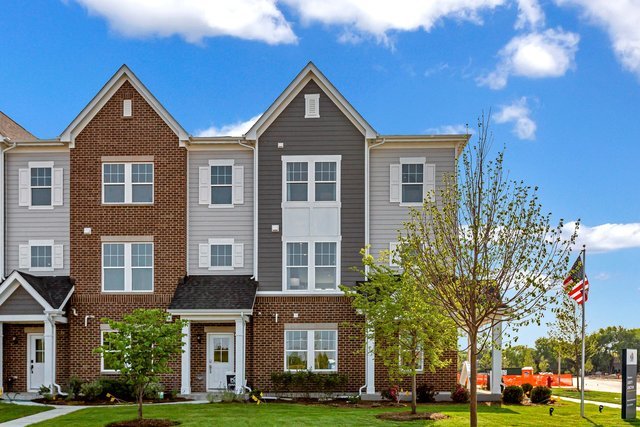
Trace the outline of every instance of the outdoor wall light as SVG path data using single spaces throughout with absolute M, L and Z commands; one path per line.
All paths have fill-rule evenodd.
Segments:
M 17 343 L 18 339 L 18 337 L 14 335 L 13 337 L 12 335 L 11 341 L 13 344 Z
M 203 335 L 199 334 L 196 337 L 197 343 L 200 344 L 201 344 L 202 340 L 202 336 Z
M 282 142 L 278 142 L 277 144 L 277 148 L 279 149 L 283 149 L 284 147 L 284 143 Z

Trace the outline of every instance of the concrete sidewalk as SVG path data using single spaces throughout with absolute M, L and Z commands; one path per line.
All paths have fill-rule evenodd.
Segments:
M 0 423 L 0 427 L 21 427 L 52 419 L 61 416 L 86 408 L 86 406 L 58 406 L 51 410 L 42 412 L 29 416 L 9 421 L 4 423 Z

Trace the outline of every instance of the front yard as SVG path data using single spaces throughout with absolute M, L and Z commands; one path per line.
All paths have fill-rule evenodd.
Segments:
M 409 408 L 364 408 L 334 407 L 327 405 L 312 405 L 273 403 L 260 405 L 235 403 L 231 404 L 186 404 L 145 406 L 145 418 L 163 418 L 179 421 L 184 426 L 235 425 L 256 426 L 304 425 L 313 426 L 366 426 L 371 425 L 408 426 L 434 425 L 440 427 L 468 426 L 468 405 L 441 404 L 419 405 L 419 411 L 445 413 L 450 419 L 434 422 L 393 422 L 378 420 L 374 415 L 387 411 L 407 411 Z M 594 405 L 586 405 L 587 420 L 581 420 L 579 416 L 579 405 L 562 401 L 556 404 L 554 415 L 549 417 L 549 406 L 479 406 L 479 424 L 497 426 L 535 426 L 546 425 L 579 426 L 640 426 L 640 421 L 626 422 L 620 420 L 619 410 L 606 408 L 602 414 L 598 413 L 598 408 Z M 37 424 L 37 426 L 49 426 L 72 425 L 76 427 L 101 427 L 110 422 L 135 418 L 136 410 L 134 406 L 85 409 L 50 421 Z
M 593 401 L 609 403 L 621 404 L 621 393 L 606 392 L 600 391 L 591 391 L 585 390 L 585 400 L 589 400 Z M 569 397 L 571 398 L 580 399 L 580 392 L 575 389 L 571 389 L 553 388 L 553 394 L 562 397 Z
M 23 417 L 31 415 L 52 409 L 53 408 L 41 406 L 22 405 L 5 403 L 0 403 L 0 423 Z

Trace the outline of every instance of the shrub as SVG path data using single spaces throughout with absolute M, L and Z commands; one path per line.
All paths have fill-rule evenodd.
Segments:
M 221 397 L 222 402 L 229 403 L 230 403 L 243 400 L 243 399 L 242 395 L 239 395 L 232 391 L 228 391 L 226 390 L 222 392 Z
M 286 392 L 302 392 L 308 397 L 310 392 L 321 392 L 326 396 L 330 396 L 344 386 L 347 382 L 347 375 L 336 373 L 320 373 L 309 371 L 302 371 L 294 372 L 286 371 L 284 372 L 275 372 L 271 374 L 271 378 L 274 391 L 278 394 L 282 394 Z
M 84 383 L 84 381 L 78 377 L 77 376 L 73 376 L 69 378 L 68 389 L 68 396 L 70 399 L 74 399 L 78 397 L 79 396 L 81 392 L 81 388 Z
M 439 393 L 434 390 L 434 387 L 424 384 L 418 386 L 416 392 L 416 396 L 417 402 L 422 403 L 433 403 L 436 401 L 435 396 Z
M 152 382 L 146 387 L 145 392 L 145 398 L 148 399 L 157 399 L 159 398 L 159 394 L 164 391 L 164 389 L 163 385 L 157 382 Z
M 347 402 L 350 404 L 356 404 L 360 403 L 361 399 L 361 396 L 359 395 L 351 395 L 347 397 Z
M 552 392 L 551 388 L 543 386 L 537 386 L 532 389 L 531 394 L 531 403 L 545 403 L 550 399 Z
M 101 380 L 96 380 L 82 384 L 80 392 L 86 401 L 93 401 L 97 399 L 101 396 L 103 392 L 103 388 Z
M 398 386 L 391 386 L 391 387 L 381 390 L 381 397 L 388 400 L 398 403 L 400 398 L 400 391 Z
M 103 378 L 99 380 L 102 387 L 101 397 L 106 398 L 106 394 L 108 393 L 117 398 L 127 401 L 136 401 L 134 394 L 132 386 L 122 379 L 116 378 Z
M 514 386 L 508 386 L 504 389 L 503 393 L 502 398 L 503 403 L 512 404 L 520 404 L 524 397 L 524 392 L 523 387 L 512 385 Z
M 168 391 L 168 392 L 165 396 L 165 398 L 172 399 L 172 400 L 177 398 L 177 396 L 179 393 L 177 389 L 172 389 Z
M 457 384 L 453 391 L 452 390 L 451 397 L 452 401 L 456 403 L 465 403 L 469 402 L 469 391 L 463 386 L 459 384 Z
M 522 386 L 523 392 L 524 392 L 526 396 L 530 397 L 531 393 L 531 391 L 533 388 L 532 384 L 528 383 L 524 383 Z
M 46 395 L 50 395 L 51 391 L 49 387 L 42 385 L 41 385 L 38 391 L 38 394 L 42 395 L 43 397 Z

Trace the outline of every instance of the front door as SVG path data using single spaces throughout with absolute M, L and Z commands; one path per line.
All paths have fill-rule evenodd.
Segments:
M 28 371 L 27 376 L 28 380 L 27 384 L 29 390 L 38 390 L 44 382 L 44 366 L 45 360 L 44 337 L 42 334 L 28 334 L 27 365 Z
M 226 389 L 227 385 L 227 374 L 234 374 L 234 334 L 215 334 L 209 333 L 207 337 L 207 389 L 211 390 L 216 389 Z

